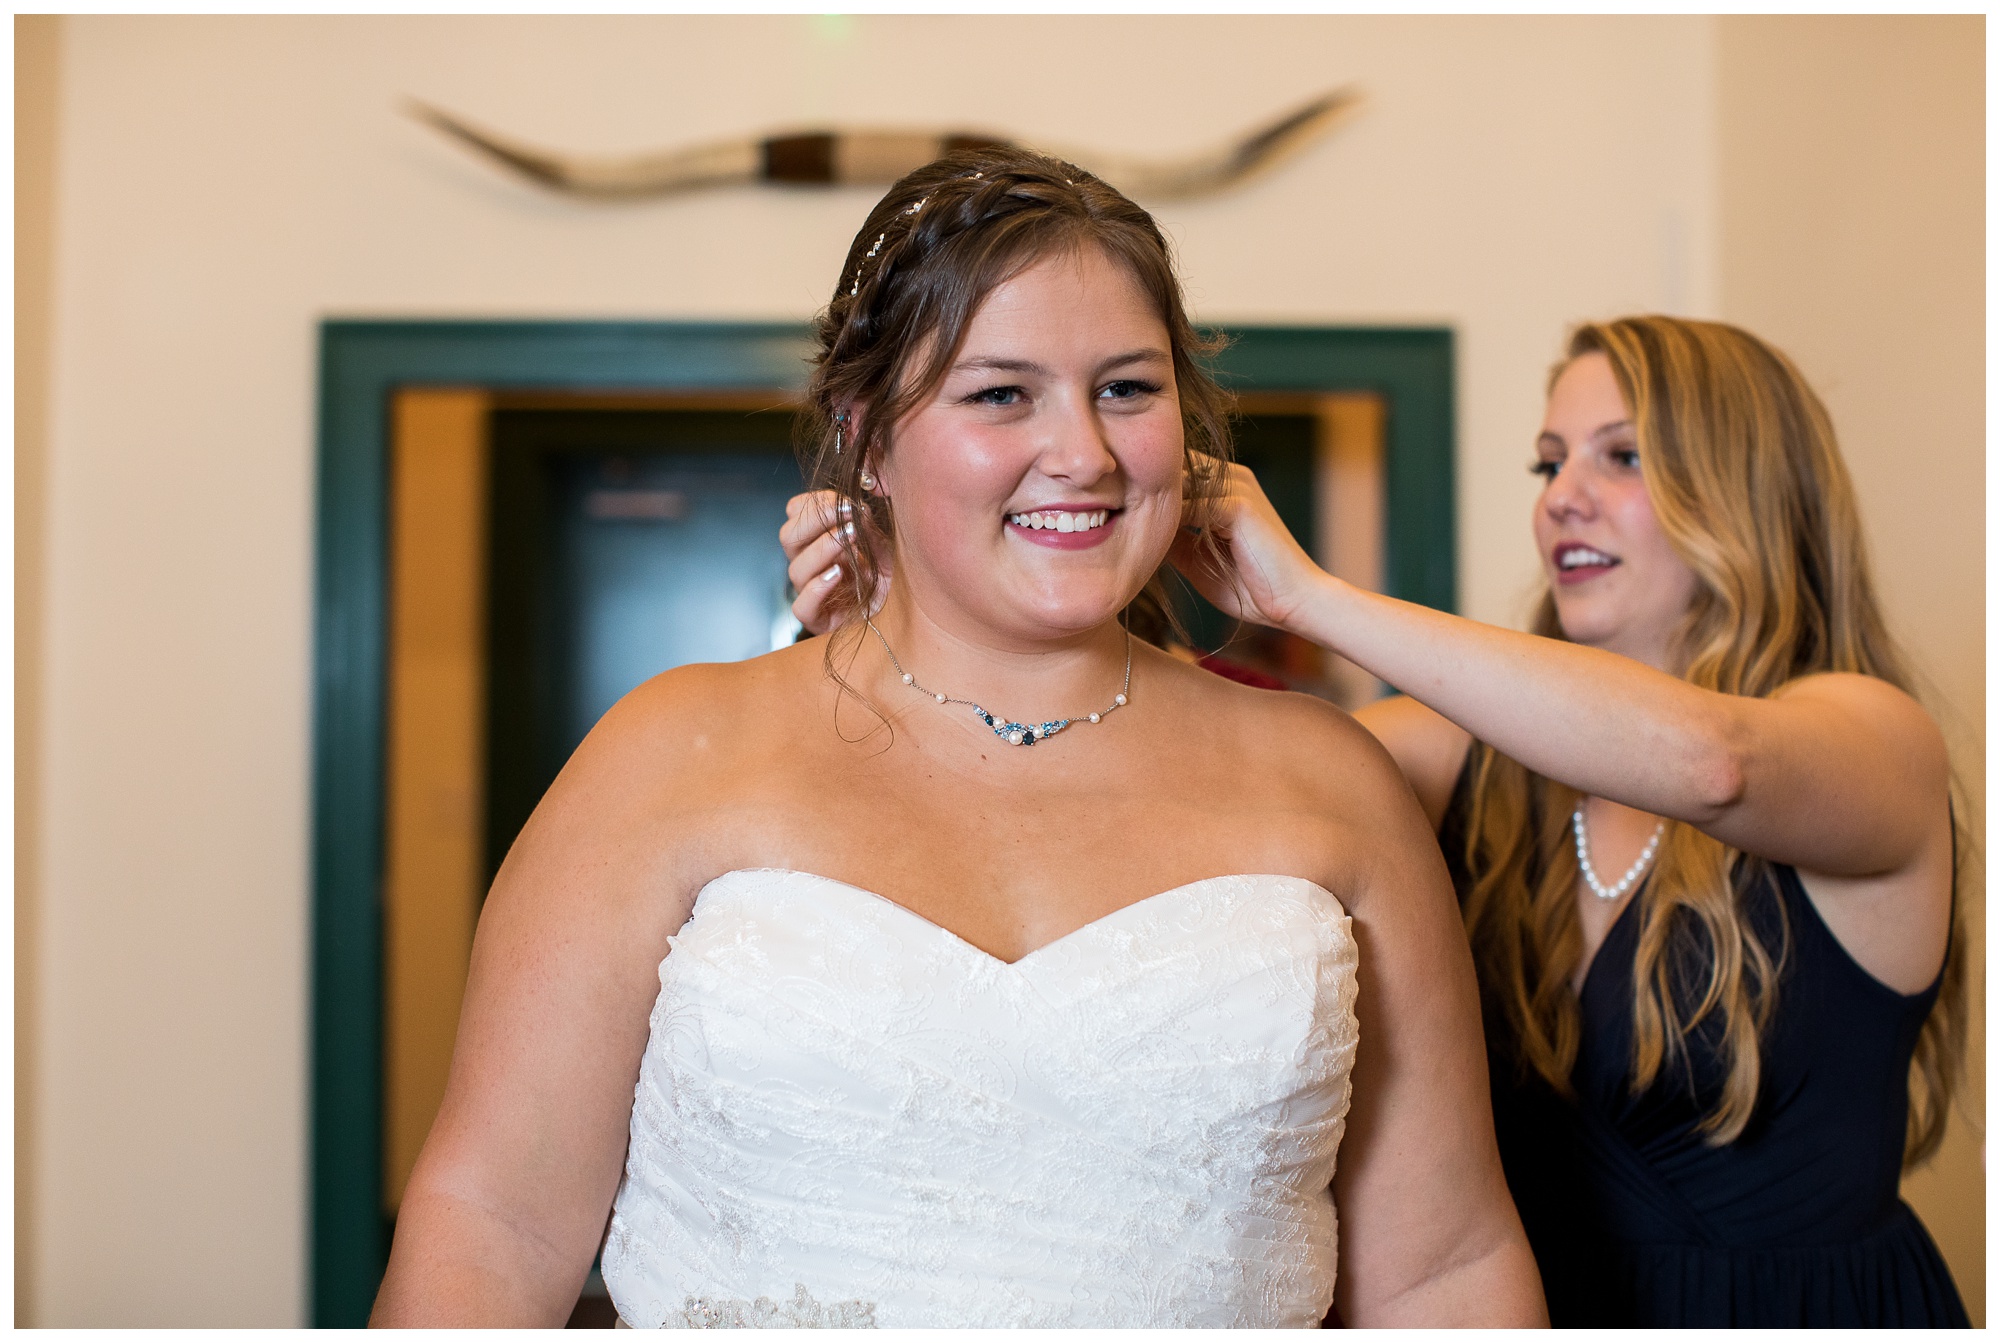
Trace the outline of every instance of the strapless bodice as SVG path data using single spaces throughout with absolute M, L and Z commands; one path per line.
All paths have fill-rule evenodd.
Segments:
M 1331 1304 L 1337 1221 L 1330 1188 L 1349 1098 L 1357 951 L 1341 904 L 1315 883 L 1284 876 L 1231 876 L 1190 883 L 1123 908 L 1009 964 L 891 901 L 829 878 L 781 870 L 744 870 L 708 883 L 664 959 L 633 1108 L 627 1161 L 603 1255 L 604 1277 L 622 1320 L 635 1326 L 723 1324 L 929 1326 L 1315 1326 Z

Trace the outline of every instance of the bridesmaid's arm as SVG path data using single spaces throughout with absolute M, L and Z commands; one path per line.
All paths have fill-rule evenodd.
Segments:
M 1765 698 L 1711 692 L 1620 654 L 1491 626 L 1362 590 L 1323 574 L 1304 592 L 1287 628 L 1340 653 L 1528 768 L 1590 794 L 1694 825 L 1723 842 L 1780 862 L 1840 876 L 1882 875 L 1907 868 L 1943 825 L 1947 772 L 1942 737 L 1925 712 L 1905 692 L 1872 677 L 1831 673 L 1801 678 Z
M 1764 698 L 1712 692 L 1620 654 L 1489 625 L 1357 588 L 1322 571 L 1287 532 L 1250 473 L 1235 466 L 1219 530 L 1227 533 L 1231 574 L 1206 574 L 1187 539 L 1176 545 L 1175 560 L 1225 612 L 1280 627 L 1342 655 L 1470 734 L 1538 773 L 1592 795 L 1693 825 L 1727 844 L 1775 861 L 1838 877 L 1891 876 L 1926 860 L 1949 833 L 1943 819 L 1948 775 L 1941 733 L 1906 693 L 1876 678 L 1849 674 L 1809 675 Z
M 1177 544 L 1175 560 L 1224 611 L 1280 627 L 1340 654 L 1527 768 L 1590 795 L 1689 824 L 1727 845 L 1796 868 L 1841 943 L 1873 974 L 1906 993 L 1929 984 L 1944 953 L 1952 884 L 1952 839 L 1947 807 L 1949 768 L 1942 734 L 1912 696 L 1874 677 L 1836 672 L 1803 677 L 1762 698 L 1713 692 L 1616 653 L 1491 626 L 1356 588 L 1320 570 L 1290 536 L 1249 473 L 1235 467 L 1218 530 L 1227 535 L 1231 570 L 1225 577 L 1206 572 L 1188 539 Z M 1411 776 L 1429 809 L 1436 798 L 1419 762 Z M 1397 711 L 1381 710 L 1370 724 L 1383 727 Z

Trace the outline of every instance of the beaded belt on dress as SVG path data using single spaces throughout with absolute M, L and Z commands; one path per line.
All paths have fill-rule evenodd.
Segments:
M 682 1309 L 664 1320 L 661 1327 L 708 1329 L 749 1328 L 832 1328 L 837 1329 L 876 1328 L 875 1303 L 856 1300 L 821 1303 L 801 1284 L 796 1284 L 792 1298 L 781 1302 L 765 1295 L 748 1301 L 741 1298 L 685 1298 Z M 620 1316 L 614 1327 L 631 1328 Z

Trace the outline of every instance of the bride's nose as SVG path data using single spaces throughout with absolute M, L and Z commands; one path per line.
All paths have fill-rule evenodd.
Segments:
M 1093 397 L 1074 399 L 1065 398 L 1046 423 L 1046 432 L 1036 466 L 1045 475 L 1083 485 L 1089 485 L 1118 469 L 1118 462 L 1105 431 L 1106 427 L 1096 411 Z

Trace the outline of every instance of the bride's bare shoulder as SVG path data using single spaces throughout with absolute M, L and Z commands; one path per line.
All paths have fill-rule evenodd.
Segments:
M 1409 792 L 1401 771 L 1376 737 L 1347 712 L 1317 696 L 1246 686 L 1191 665 L 1177 679 L 1177 692 L 1186 698 L 1178 711 L 1208 725 L 1221 754 L 1231 757 L 1240 777 L 1264 778 L 1290 794 L 1350 813 L 1358 805 L 1370 809 L 1384 801 L 1400 806 Z
M 1374 735 L 1338 706 L 1312 696 L 1240 685 L 1192 667 L 1189 672 L 1208 679 L 1186 683 L 1187 701 L 1175 707 L 1204 723 L 1196 769 L 1228 784 L 1221 792 L 1251 830 L 1266 836 L 1268 870 L 1307 874 L 1337 896 L 1350 914 L 1361 918 L 1386 893 L 1403 900 L 1412 883 L 1428 875 L 1430 895 L 1448 900 L 1449 888 L 1430 826 L 1402 771 Z
M 740 662 L 685 665 L 657 674 L 621 698 L 595 724 L 564 765 L 537 812 L 574 820 L 583 834 L 636 825 L 669 826 L 702 809 L 729 790 L 745 771 L 779 759 L 789 720 L 801 714 L 801 690 L 814 691 L 823 676 L 818 653 L 805 643 Z
M 813 639 L 739 662 L 687 664 L 657 674 L 621 698 L 593 728 L 576 755 L 638 756 L 668 770 L 686 765 L 687 756 L 721 748 L 741 751 L 774 730 L 806 700 L 819 700 L 825 681 L 823 640 Z
M 623 697 L 593 726 L 541 800 L 516 846 L 527 858 L 545 864 L 587 866 L 601 874 L 628 867 L 648 874 L 638 886 L 686 891 L 708 857 L 701 846 L 717 829 L 715 820 L 743 790 L 744 780 L 760 771 L 783 767 L 788 721 L 807 711 L 799 705 L 801 688 L 816 693 L 824 677 L 818 649 L 802 644 L 739 663 L 686 665 L 658 674 Z

